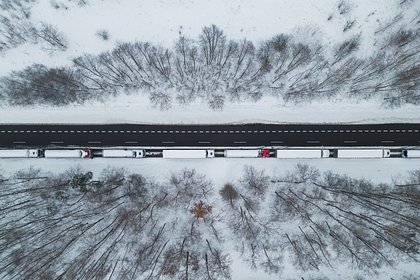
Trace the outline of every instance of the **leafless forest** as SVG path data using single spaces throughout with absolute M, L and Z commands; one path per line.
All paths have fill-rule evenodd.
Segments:
M 385 267 L 395 266 L 402 262 L 418 262 L 420 225 L 420 171 L 409 172 L 406 179 L 390 184 L 379 184 L 330 172 L 320 173 L 316 168 L 306 165 L 299 165 L 284 176 L 268 176 L 262 171 L 247 165 L 240 180 L 226 184 L 221 188 L 214 186 L 209 179 L 193 170 L 182 170 L 159 184 L 138 174 L 128 174 L 126 170 L 109 168 L 94 176 L 91 172 L 75 168 L 61 174 L 52 174 L 33 169 L 19 171 L 9 178 L 0 177 L 0 277 L 7 279 L 230 279 L 232 259 L 228 252 L 232 243 L 243 260 L 255 269 L 262 269 L 277 277 L 282 276 L 285 258 L 291 259 L 296 270 L 316 271 L 326 267 L 334 268 L 344 264 L 350 268 L 373 273 Z M 414 280 L 418 275 L 403 276 Z
M 375 53 L 364 58 L 360 33 L 334 46 L 325 46 L 316 39 L 323 35 L 315 28 L 301 28 L 293 35 L 279 34 L 262 42 L 253 42 L 246 39 L 234 40 L 227 38 L 223 31 L 215 25 L 204 27 L 198 38 L 190 38 L 181 33 L 173 48 L 164 48 L 151 42 L 120 43 L 112 50 L 96 55 L 87 54 L 73 59 L 72 66 L 52 68 L 37 64 L 28 67 L 0 79 L 1 98 L 11 105 L 49 104 L 58 106 L 81 103 L 87 100 L 104 100 L 108 97 L 126 92 L 133 94 L 146 94 L 155 108 L 165 111 L 175 104 L 187 104 L 200 99 L 204 105 L 216 110 L 222 110 L 226 102 L 257 101 L 264 96 L 276 96 L 288 103 L 297 103 L 336 98 L 348 98 L 354 100 L 366 100 L 374 98 L 381 101 L 383 106 L 396 107 L 406 104 L 420 104 L 420 49 L 418 32 L 420 25 L 420 18 L 418 14 L 407 25 L 401 23 L 402 15 L 398 14 L 391 21 L 381 25 L 375 32 Z M 28 42 L 38 42 L 51 52 L 66 51 L 68 44 L 64 36 L 53 26 L 43 23 L 38 28 L 25 24 L 27 10 L 14 7 L 10 17 L 0 17 L 2 22 L 0 51 Z M 96 34 L 106 41 L 109 35 L 105 29 Z M 348 13 L 344 0 L 337 12 Z M 343 33 L 355 23 L 349 22 Z

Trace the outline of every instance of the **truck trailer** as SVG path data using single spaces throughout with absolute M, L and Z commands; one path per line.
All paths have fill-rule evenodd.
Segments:
M 388 149 L 338 149 L 337 152 L 337 158 L 386 158 L 390 157 L 390 150 Z
M 145 155 L 144 150 L 136 150 L 118 149 L 104 149 L 102 152 L 102 156 L 106 158 L 143 158 Z
M 259 149 L 255 150 L 248 150 L 242 149 L 244 150 L 238 149 L 234 149 L 236 150 L 225 150 L 224 152 L 224 156 L 229 158 L 256 158 L 261 156 L 261 152 Z
M 198 150 L 200 149 L 194 150 L 187 150 L 179 149 L 177 150 L 163 150 L 162 154 L 163 158 L 184 159 L 206 158 L 213 158 L 214 156 L 214 150 L 203 150 L 205 149 Z
M 298 158 L 309 158 L 307 159 L 314 158 L 328 158 L 330 154 L 329 150 L 317 149 L 284 149 L 280 150 L 276 150 L 276 157 L 279 158 L 291 158 L 289 159 Z
M 9 150 L 0 150 L 0 158 L 36 158 L 41 156 L 41 152 L 39 150 L 35 149 L 13 149 Z
M 44 153 L 45 158 L 92 158 L 92 151 L 88 149 L 84 149 L 82 150 L 78 149 L 70 150 L 66 150 L 62 149 L 64 150 L 45 150 Z

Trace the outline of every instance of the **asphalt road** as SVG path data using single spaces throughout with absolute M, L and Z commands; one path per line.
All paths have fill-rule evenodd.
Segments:
M 236 125 L 141 125 L 125 124 L 99 125 L 51 125 L 0 125 L 0 147 L 28 147 L 69 146 L 92 147 L 123 146 L 212 146 L 216 147 L 225 146 L 420 146 L 420 124 L 377 124 L 355 125 L 342 125 L 330 124 L 320 125 L 300 124 L 296 125 L 258 124 Z

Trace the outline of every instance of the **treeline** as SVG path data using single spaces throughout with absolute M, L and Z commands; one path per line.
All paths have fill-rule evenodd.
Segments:
M 283 176 L 268 176 L 263 172 L 247 165 L 240 180 L 224 184 L 218 195 L 211 180 L 193 170 L 183 170 L 173 174 L 164 182 L 158 183 L 138 174 L 128 174 L 126 170 L 109 168 L 95 176 L 90 172 L 76 168 L 61 174 L 44 173 L 36 169 L 21 170 L 8 178 L 0 176 L 0 277 L 8 279 L 231 279 L 231 261 L 227 247 L 233 243 L 243 259 L 255 269 L 263 269 L 278 278 L 282 275 L 285 257 L 292 260 L 297 273 L 345 266 L 367 272 L 378 273 L 383 266 L 394 266 L 401 262 L 417 262 L 419 253 L 420 171 L 411 172 L 407 178 L 394 184 L 378 184 L 329 172 L 321 174 L 316 168 L 306 165 L 298 165 L 296 169 Z M 417 277 L 401 272 L 401 276 Z
M 22 71 L 13 73 L 9 76 L 1 79 L 3 97 L 12 105 L 23 105 L 42 104 L 63 105 L 73 103 L 82 103 L 88 99 L 101 99 L 124 92 L 146 93 L 155 107 L 164 110 L 170 108 L 174 102 L 181 104 L 188 104 L 195 100 L 201 100 L 214 110 L 221 110 L 226 102 L 234 102 L 248 100 L 256 101 L 267 95 L 274 95 L 280 97 L 287 102 L 297 103 L 337 97 L 360 99 L 380 98 L 385 106 L 400 106 L 404 104 L 420 104 L 420 91 L 419 41 L 416 31 L 420 22 L 417 17 L 412 26 L 382 30 L 378 30 L 377 51 L 372 57 L 362 57 L 363 50 L 360 50 L 360 35 L 351 38 L 330 49 L 318 43 L 301 41 L 292 35 L 280 34 L 256 46 L 249 40 L 229 40 L 217 26 L 204 27 L 200 37 L 195 40 L 182 36 L 176 42 L 173 48 L 169 49 L 150 43 L 121 43 L 114 49 L 98 55 L 84 55 L 73 60 L 73 66 L 69 67 L 49 69 L 40 65 L 33 65 Z

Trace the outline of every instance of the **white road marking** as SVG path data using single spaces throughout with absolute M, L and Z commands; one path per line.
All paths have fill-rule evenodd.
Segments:
M 356 133 L 357 131 L 356 130 L 352 130 L 352 133 Z
M 276 131 L 274 130 L 272 130 L 272 133 L 276 133 Z
M 65 142 L 61 141 L 52 141 L 49 143 L 54 144 L 61 144 Z
M 389 131 L 387 130 L 383 130 L 384 133 L 385 131 L 385 133 Z
M 165 131 L 164 129 L 163 133 L 167 133 L 166 129 Z
M 279 144 L 284 142 L 282 141 L 270 141 L 270 143 L 277 144 L 275 143 L 279 143 Z
M 179 133 L 179 131 L 175 131 L 175 133 Z
M 299 133 L 302 131 L 298 130 L 295 132 Z
M 173 144 L 176 142 L 170 141 L 162 141 L 162 144 Z
M 407 131 L 411 133 L 412 131 L 413 130 L 409 130 Z
M 363 132 L 363 130 L 358 130 L 359 133 Z
M 321 133 L 325 133 L 325 130 L 321 130 Z
M 282 133 L 282 130 L 278 130 L 278 133 Z
M 159 131 L 158 129 L 157 133 L 161 133 L 160 129 Z
M 377 132 L 381 133 L 383 131 L 381 130 L 377 130 Z
M 288 130 L 284 130 L 285 133 L 288 133 Z
M 174 133 L 174 131 L 169 131 L 169 133 Z
M 70 133 L 74 133 L 73 129 L 71 132 L 70 130 Z
M 100 131 L 103 133 L 106 133 L 106 131 L 104 130 Z
M 24 144 L 27 142 L 23 141 L 13 141 L 14 144 Z
M 327 130 L 328 133 L 331 133 L 331 130 Z
M 99 133 L 98 129 L 97 131 L 96 129 L 95 133 Z M 92 130 L 92 132 L 93 132 L 93 131 Z
M 390 133 L 391 131 L 391 133 L 395 131 L 393 130 L 389 130 Z
M 199 133 L 205 133 L 203 131 L 199 131 Z
M 200 141 L 197 143 L 202 144 L 209 144 L 212 142 L 204 141 Z
M 87 133 L 86 129 L 85 131 L 84 129 L 83 133 Z
M 32 131 L 28 130 L 27 129 L 26 133 L 30 133 Z
M 344 143 L 357 143 L 357 141 L 353 140 L 345 140 Z
M 416 132 L 416 133 L 420 131 L 416 129 L 416 130 L 413 131 Z
M 8 131 L 6 132 L 11 133 L 13 131 Z
M 61 129 L 60 131 L 59 129 L 58 133 L 62 133 Z
M 230 132 L 229 130 L 229 133 L 233 133 L 235 132 L 231 130 Z
M 98 141 L 88 141 L 89 144 L 99 144 L 102 142 Z
M 244 144 L 248 142 L 244 141 L 235 141 L 232 143 L 239 144 Z
M 301 131 L 304 133 L 305 133 L 308 131 L 306 130 Z
M 350 131 L 351 130 L 346 130 L 346 133 L 349 133 Z
M 319 133 L 319 130 L 316 130 L 313 132 L 318 133 Z
M 291 129 L 290 133 L 294 133 L 296 131 L 292 130 Z
M 125 141 L 126 144 L 135 144 L 139 142 L 136 141 Z
M 1 131 L 1 133 L 5 133 L 5 131 Z
M 76 131 L 76 133 L 81 133 L 81 131 Z M 46 130 L 46 132 L 47 132 L 47 131 Z
M 316 141 L 315 140 L 311 141 L 306 141 L 307 143 L 312 144 L 316 143 L 320 143 L 320 141 Z
M 390 140 L 383 140 L 385 141 L 381 141 L 381 143 L 394 143 L 394 141 Z

